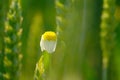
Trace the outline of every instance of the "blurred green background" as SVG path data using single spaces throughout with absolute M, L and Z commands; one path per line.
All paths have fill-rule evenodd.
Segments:
M 23 30 L 22 37 L 22 55 L 23 53 L 21 76 L 20 75 L 20 80 L 33 80 L 35 65 L 36 67 L 36 63 L 41 55 L 40 44 L 39 46 L 41 35 L 46 31 L 54 31 L 58 34 L 58 38 L 57 47 L 55 52 L 52 56 L 52 69 L 49 76 L 49 80 L 102 80 L 102 52 L 100 40 L 100 34 L 101 30 L 100 26 L 101 22 L 101 17 L 103 9 L 102 7 L 103 5 L 103 0 L 21 0 L 22 11 L 23 21 L 22 26 Z M 107 74 L 108 78 L 107 80 L 120 80 L 120 35 L 120 14 L 119 12 L 117 16 L 119 18 L 116 22 L 116 28 L 114 32 L 115 36 L 114 42 L 115 44 L 113 52 L 110 57 L 109 59 L 108 70 Z M 9 2 L 12 0 L 0 0 L 0 51 L 0 55 L 3 47 L 2 45 L 3 39 L 3 29 L 4 24 L 3 24 L 8 8 Z M 120 0 L 116 0 L 116 4 L 115 5 L 116 7 L 120 7 Z M 59 1 L 61 3 L 56 3 Z M 120 8 L 118 9 L 120 13 Z M 112 43 L 107 43 L 110 44 Z

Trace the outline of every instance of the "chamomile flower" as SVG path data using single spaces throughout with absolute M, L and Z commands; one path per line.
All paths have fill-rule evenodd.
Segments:
M 55 51 L 57 42 L 57 36 L 55 32 L 51 31 L 48 31 L 44 33 L 41 37 L 40 45 L 41 49 L 41 51 L 45 51 L 44 50 L 48 52 L 49 53 L 53 53 Z

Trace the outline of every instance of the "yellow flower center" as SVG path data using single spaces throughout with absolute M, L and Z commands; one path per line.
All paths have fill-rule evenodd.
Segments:
M 43 39 L 46 40 L 56 40 L 57 38 L 56 33 L 51 31 L 48 31 L 43 34 Z

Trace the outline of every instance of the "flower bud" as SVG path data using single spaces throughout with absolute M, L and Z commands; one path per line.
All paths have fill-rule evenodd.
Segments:
M 40 43 L 41 51 L 45 51 L 44 50 L 48 52 L 49 53 L 53 53 L 55 51 L 57 42 L 57 37 L 56 33 L 51 31 L 48 31 L 46 32 L 42 35 Z

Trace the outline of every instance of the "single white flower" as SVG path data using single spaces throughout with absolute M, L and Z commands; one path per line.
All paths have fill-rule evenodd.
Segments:
M 51 31 L 48 31 L 44 33 L 41 37 L 40 45 L 41 49 L 41 51 L 45 51 L 44 50 L 48 52 L 49 53 L 53 53 L 55 51 L 57 42 L 57 37 L 56 33 Z

